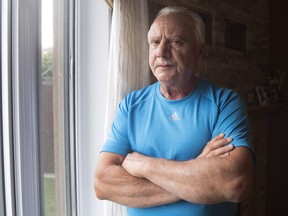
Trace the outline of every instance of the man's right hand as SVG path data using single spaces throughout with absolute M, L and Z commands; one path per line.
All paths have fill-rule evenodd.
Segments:
M 205 147 L 201 153 L 197 158 L 203 158 L 220 157 L 224 157 L 229 155 L 230 153 L 234 148 L 233 144 L 231 144 L 232 138 L 225 138 L 223 132 L 208 142 Z

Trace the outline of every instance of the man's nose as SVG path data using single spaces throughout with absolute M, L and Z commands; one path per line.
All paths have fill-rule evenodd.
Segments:
M 170 55 L 170 50 L 169 43 L 162 41 L 159 45 L 157 49 L 157 57 L 160 58 L 168 58 Z

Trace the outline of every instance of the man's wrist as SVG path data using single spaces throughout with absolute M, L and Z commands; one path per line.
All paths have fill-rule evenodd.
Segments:
M 153 168 L 153 164 L 155 164 L 155 162 L 153 162 L 157 159 L 151 157 L 145 156 L 145 158 L 142 168 L 141 173 L 144 178 L 148 178 L 148 177 L 154 169 Z

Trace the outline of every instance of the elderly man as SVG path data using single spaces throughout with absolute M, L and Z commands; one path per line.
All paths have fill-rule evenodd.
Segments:
M 166 7 L 160 11 L 150 28 L 148 35 L 149 49 L 149 63 L 152 71 L 158 82 L 128 95 L 120 104 L 109 135 L 103 147 L 97 167 L 94 184 L 96 194 L 99 199 L 107 199 L 125 205 L 129 216 L 173 216 L 177 215 L 186 216 L 218 216 L 231 216 L 236 214 L 237 203 L 246 199 L 251 189 L 253 172 L 253 151 L 250 136 L 248 118 L 243 105 L 238 95 L 231 90 L 214 86 L 210 82 L 195 77 L 195 69 L 201 58 L 205 41 L 205 27 L 201 18 L 196 14 L 183 8 L 175 7 Z

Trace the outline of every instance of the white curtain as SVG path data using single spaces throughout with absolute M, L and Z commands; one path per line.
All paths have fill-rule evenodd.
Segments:
M 106 119 L 106 132 L 109 131 L 113 120 L 115 111 L 120 101 L 130 92 L 143 87 L 149 83 L 149 79 L 148 48 L 147 38 L 148 26 L 148 0 L 114 0 L 111 31 L 108 76 L 108 95 Z M 105 201 L 105 216 L 127 216 L 126 208 L 116 203 Z

